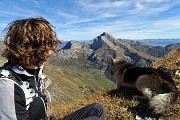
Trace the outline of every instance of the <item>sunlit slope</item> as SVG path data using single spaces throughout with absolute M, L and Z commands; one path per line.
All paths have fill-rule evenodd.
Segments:
M 106 91 L 113 88 L 115 85 L 115 84 L 106 78 L 104 77 L 103 73 L 102 73 L 98 70 L 93 69 L 89 69 L 83 70 L 77 67 L 69 66 L 58 67 L 50 64 L 46 64 L 45 66 L 45 70 L 44 71 L 50 80 L 49 79 L 50 86 L 48 87 L 48 91 L 50 92 L 52 100 L 52 104 L 50 105 L 54 106 L 63 104 L 71 102 L 76 102 L 83 99 L 84 98 L 99 91 Z

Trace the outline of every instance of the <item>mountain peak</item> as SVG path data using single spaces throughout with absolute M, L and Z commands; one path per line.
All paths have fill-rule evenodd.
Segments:
M 112 49 L 116 49 L 116 45 L 115 45 L 117 41 L 118 44 L 118 39 L 117 39 L 107 32 L 104 32 L 92 40 L 90 44 L 92 50 L 93 49 L 95 51 L 105 45 L 106 45 L 112 48 Z
M 103 32 L 100 36 L 107 36 L 114 37 L 112 35 L 107 32 Z
M 105 40 L 106 43 L 108 40 L 109 42 L 113 42 L 119 40 L 107 32 L 104 32 L 100 35 L 101 38 L 106 38 L 102 40 Z M 105 39 L 106 39 L 106 40 Z

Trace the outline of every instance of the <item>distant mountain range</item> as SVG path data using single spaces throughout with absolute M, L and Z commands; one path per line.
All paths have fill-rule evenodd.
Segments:
M 180 38 L 172 39 L 174 38 L 171 39 L 147 39 L 133 40 L 126 40 L 128 41 L 132 41 L 139 42 L 145 44 L 156 46 L 164 46 L 162 47 L 172 44 L 180 43 Z M 70 41 L 63 41 L 63 44 L 60 45 L 59 48 L 63 48 L 66 43 Z M 82 42 L 80 43 L 84 43 L 86 42 Z
M 137 41 L 151 45 L 156 46 L 164 46 L 172 44 L 180 43 L 180 39 L 144 39 L 140 40 L 134 40 Z

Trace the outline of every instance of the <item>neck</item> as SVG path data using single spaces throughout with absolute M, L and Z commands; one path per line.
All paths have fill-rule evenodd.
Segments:
M 32 69 L 38 69 L 38 66 L 32 65 L 30 66 L 25 66 L 25 68 Z
M 40 68 L 37 66 L 33 65 L 27 66 L 23 66 L 22 64 L 22 67 L 30 69 L 35 69 L 33 70 Z M 10 59 L 9 61 L 8 59 L 8 63 L 16 64 L 18 63 L 12 62 L 14 61 Z

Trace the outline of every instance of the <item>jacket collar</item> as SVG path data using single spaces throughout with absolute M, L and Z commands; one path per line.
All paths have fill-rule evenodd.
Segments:
M 10 69 L 14 72 L 18 74 L 22 74 L 27 76 L 30 77 L 35 76 L 31 74 L 30 74 L 21 66 L 17 64 L 14 65 L 10 64 L 8 62 L 4 64 L 6 65 L 3 67 L 4 68 L 0 70 L 0 73 L 4 75 L 4 76 L 8 76 L 9 74 L 8 70 Z M 43 64 L 39 67 L 40 69 L 38 74 L 38 78 L 40 78 L 44 79 L 46 76 L 41 72 L 43 72 L 43 68 L 44 64 Z
M 22 66 L 18 65 L 10 65 L 11 70 L 18 74 L 22 74 L 30 77 L 34 75 L 29 74 Z

